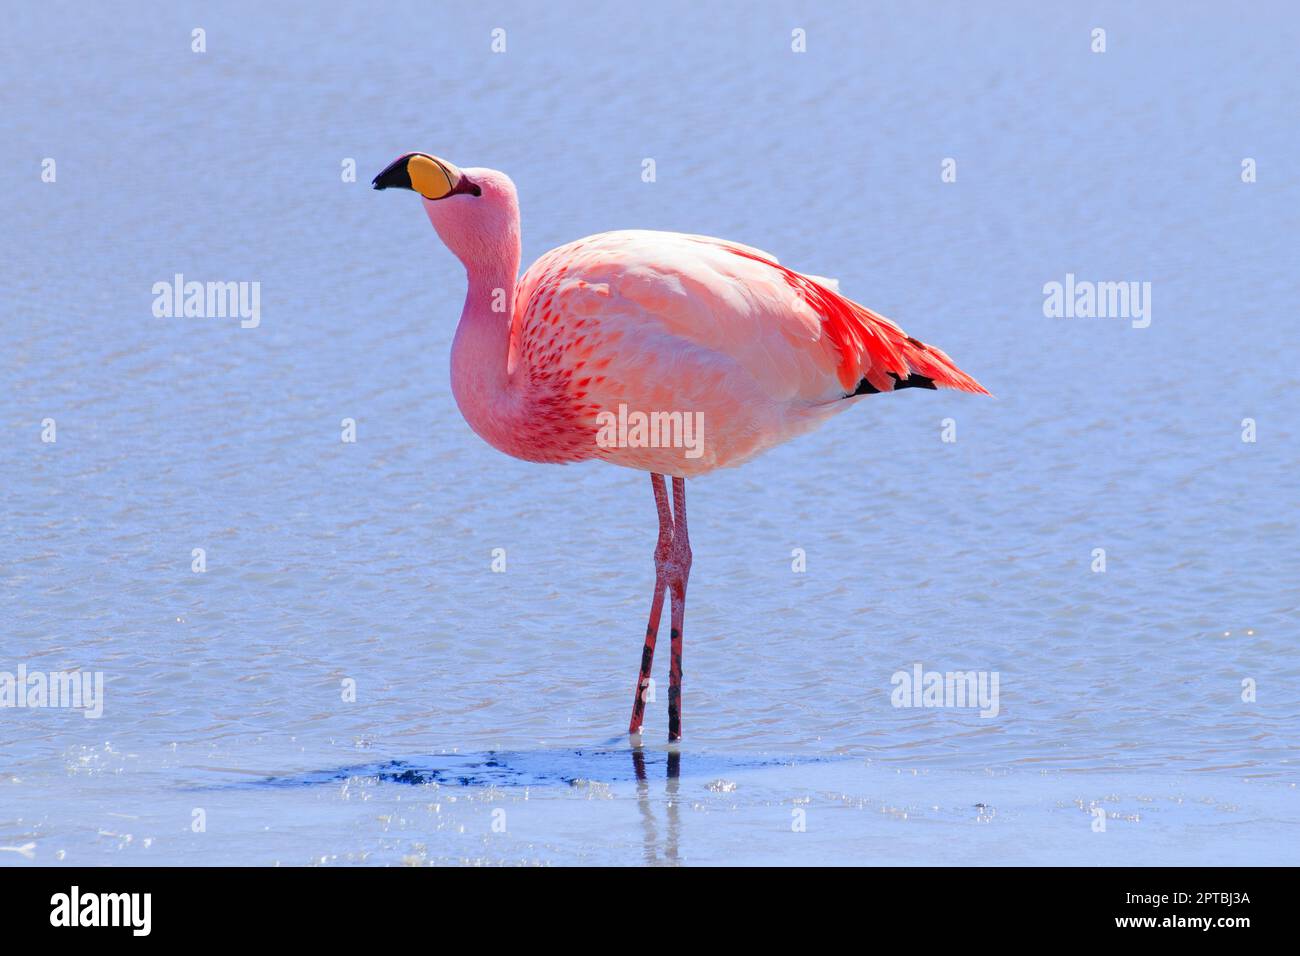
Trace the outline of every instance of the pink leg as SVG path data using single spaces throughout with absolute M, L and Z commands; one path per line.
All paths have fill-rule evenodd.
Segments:
M 659 535 L 654 554 L 656 570 L 655 587 L 646 633 L 639 675 L 634 690 L 634 702 L 629 728 L 629 734 L 639 733 L 642 727 L 645 702 L 644 695 L 649 682 L 665 592 L 667 585 L 666 566 L 670 555 L 673 537 L 672 522 L 663 475 L 651 474 L 651 480 L 659 518 Z
M 673 477 L 673 516 L 674 522 L 671 553 L 666 570 L 671 599 L 671 652 L 669 698 L 669 740 L 681 740 L 681 710 L 682 642 L 686 591 L 692 560 L 687 528 L 684 478 Z

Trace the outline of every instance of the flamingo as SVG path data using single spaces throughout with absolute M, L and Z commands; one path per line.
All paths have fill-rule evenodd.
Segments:
M 704 236 L 648 230 L 612 231 L 579 239 L 543 254 L 520 278 L 520 215 L 515 185 L 503 172 L 485 168 L 462 168 L 428 153 L 401 155 L 372 180 L 374 189 L 402 188 L 419 193 L 432 227 L 466 269 L 468 290 L 451 351 L 451 385 L 457 405 L 469 427 L 496 450 L 530 462 L 564 463 L 595 459 L 649 473 L 658 519 L 654 585 L 628 732 L 639 739 L 665 593 L 671 602 L 668 740 L 681 740 L 682 647 L 687 585 L 692 564 L 686 509 L 685 479 L 746 462 L 767 449 L 808 431 L 869 395 L 914 388 L 989 393 L 942 351 L 906 334 L 894 322 L 839 294 L 835 281 L 794 271 L 758 248 Z M 672 477 L 671 509 L 664 476 Z

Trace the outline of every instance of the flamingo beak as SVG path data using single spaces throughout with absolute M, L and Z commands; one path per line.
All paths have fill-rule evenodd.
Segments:
M 422 153 L 410 153 L 400 157 L 378 174 L 372 182 L 373 189 L 402 188 L 418 192 L 425 198 L 431 200 L 443 199 L 453 195 L 464 195 L 481 196 L 481 188 L 467 177 L 460 169 L 450 162 Z

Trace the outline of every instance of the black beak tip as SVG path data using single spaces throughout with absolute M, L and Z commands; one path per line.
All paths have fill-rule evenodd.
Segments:
M 411 189 L 411 182 L 407 168 L 407 160 L 411 154 L 406 154 L 395 160 L 377 174 L 372 181 L 372 187 L 377 190 L 382 190 L 395 187 Z

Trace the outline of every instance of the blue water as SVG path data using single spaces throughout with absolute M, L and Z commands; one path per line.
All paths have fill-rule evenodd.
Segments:
M 109 8 L 36 4 L 8 10 L 0 50 L 0 309 L 0 671 L 102 671 L 107 699 L 99 721 L 67 709 L 0 709 L 0 865 L 254 863 L 1300 863 L 1297 492 L 1297 184 L 1300 18 L 1283 3 L 1239 12 L 1185 4 L 707 5 L 676 2 L 647 6 L 412 4 L 400 11 L 238 4 Z M 509 172 L 522 195 L 525 263 L 559 243 L 608 228 L 661 228 L 722 236 L 768 249 L 794 268 L 839 278 L 844 291 L 944 349 L 998 397 L 915 391 L 871 397 L 818 432 L 689 486 L 694 565 L 685 634 L 684 743 L 670 756 L 662 686 L 638 756 L 624 736 L 653 574 L 654 511 L 645 476 L 599 464 L 544 467 L 499 456 L 464 426 L 448 388 L 448 355 L 465 281 L 412 196 L 370 191 L 369 177 L 412 148 Z M 918 662 L 933 670 L 998 672 L 1000 713 L 892 707 L 891 675 Z M 1151 321 L 1045 318 L 1042 286 L 1070 274 L 1089 280 L 1151 282 Z M 261 282 L 261 320 L 154 317 L 152 284 L 186 279 Z M 191 53 L 192 28 L 206 29 L 207 53 Z M 1258 182 L 1241 182 L 1242 158 L 1256 159 Z M 944 158 L 957 159 L 957 182 L 940 182 Z M 807 53 L 790 51 L 792 29 L 806 30 Z M 340 441 L 342 419 L 357 421 L 357 442 Z M 1088 50 L 1100 25 L 1108 51 Z

